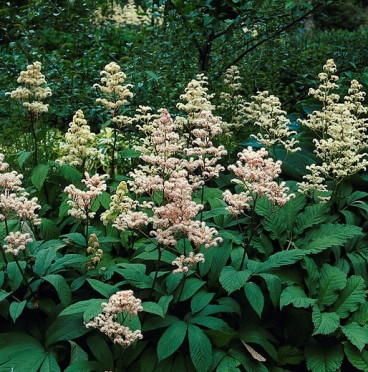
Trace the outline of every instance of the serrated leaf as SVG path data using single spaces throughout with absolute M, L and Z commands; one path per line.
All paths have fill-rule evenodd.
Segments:
M 298 250 L 288 250 L 284 251 L 278 252 L 269 257 L 266 261 L 257 266 L 254 272 L 257 273 L 262 273 L 270 271 L 273 269 L 276 269 L 282 266 L 290 265 L 295 263 L 305 256 L 305 252 Z
M 180 301 L 184 301 L 188 299 L 194 295 L 205 283 L 205 282 L 199 279 L 195 278 L 189 278 L 185 280 L 183 288 L 181 295 L 177 292 L 176 295 L 180 295 Z
M 306 308 L 314 304 L 317 301 L 314 299 L 308 298 L 303 289 L 297 286 L 290 286 L 285 288 L 281 294 L 280 301 L 280 309 L 281 309 L 285 306 L 292 304 L 294 307 L 299 308 Z
M 269 293 L 271 300 L 275 308 L 279 304 L 281 292 L 281 282 L 280 278 L 276 275 L 265 273 L 260 274 L 260 276 L 265 280 Z
M 42 239 L 47 240 L 55 239 L 59 237 L 60 233 L 58 228 L 55 222 L 52 220 L 45 218 L 41 218 L 41 224 L 39 225 L 41 234 L 42 234 Z
M 314 324 L 314 330 L 313 335 L 321 334 L 326 335 L 330 334 L 336 331 L 340 324 L 340 320 L 339 316 L 335 313 L 321 312 L 318 306 L 314 306 L 312 314 L 312 320 Z
M 227 355 L 223 358 L 222 358 L 216 369 L 216 372 L 234 372 L 241 371 L 237 368 L 237 364 L 234 359 L 230 356 Z
M 307 363 L 307 367 L 309 371 L 316 372 L 334 372 L 338 370 L 341 366 L 344 357 L 344 353 L 341 344 L 321 344 L 313 339 L 308 342 L 306 346 L 305 353 Z
M 195 324 L 203 326 L 213 330 L 224 331 L 222 332 L 232 333 L 233 331 L 225 321 L 221 319 L 209 316 L 196 316 L 192 318 L 188 321 L 192 324 Z
M 32 154 L 32 152 L 26 151 L 20 151 L 18 154 L 18 163 L 21 168 L 22 168 L 25 162 L 29 159 Z
M 162 307 L 156 303 L 152 302 L 144 302 L 142 303 L 143 309 L 143 311 L 154 314 L 158 315 L 163 318 L 164 316 Z
M 117 287 L 114 286 L 107 283 L 102 282 L 98 280 L 90 278 L 87 278 L 87 281 L 95 291 L 99 293 L 105 297 L 108 298 L 112 295 L 117 291 Z
M 344 342 L 344 350 L 347 358 L 352 365 L 356 368 L 360 370 L 365 372 L 368 371 L 368 351 L 366 350 L 362 350 L 361 352 L 356 348 L 349 343 L 348 342 Z
M 38 191 L 40 191 L 47 177 L 50 166 L 49 164 L 38 164 L 34 169 L 32 173 L 31 180 L 32 184 L 35 186 Z
M 54 249 L 53 248 L 50 248 L 39 251 L 36 255 L 36 261 L 34 266 L 33 267 L 33 271 L 40 276 L 42 276 L 46 273 L 55 257 L 56 257 L 56 253 Z
M 16 262 L 13 261 L 8 263 L 7 267 L 7 271 L 9 280 L 10 288 L 11 286 L 12 291 L 14 291 L 19 288 L 23 280 L 23 277 L 16 263 Z M 20 261 L 18 262 L 19 264 L 23 271 L 24 270 L 26 266 L 26 262 L 24 261 Z
M 244 287 L 245 294 L 250 304 L 259 317 L 261 318 L 264 305 L 264 297 L 262 291 L 256 283 L 251 282 L 247 282 Z
M 368 342 L 368 326 L 366 325 L 362 326 L 355 322 L 351 322 L 345 326 L 341 326 L 341 329 L 344 334 L 352 344 L 358 348 L 360 352 L 362 351 L 365 346 Z
M 192 313 L 194 313 L 198 312 L 208 305 L 213 298 L 215 294 L 216 293 L 209 293 L 202 291 L 200 291 L 195 294 L 192 298 L 191 303 L 191 307 Z
M 288 365 L 286 364 L 294 365 L 298 365 L 304 360 L 304 356 L 303 351 L 298 348 L 288 345 L 284 345 L 286 346 L 281 346 L 278 350 L 278 360 L 281 365 Z
M 71 291 L 65 279 L 61 275 L 55 274 L 50 274 L 48 275 L 43 277 L 43 279 L 51 284 L 55 289 L 58 295 L 61 302 L 64 306 L 67 306 L 71 301 Z
M 159 361 L 163 360 L 173 354 L 180 347 L 183 342 L 187 332 L 187 323 L 180 320 L 170 326 L 162 335 L 158 343 L 157 350 L 157 354 Z
M 105 370 L 101 364 L 95 361 L 79 361 L 70 365 L 66 368 L 64 372 L 80 372 L 103 371 Z
M 0 365 L 1 371 L 24 371 L 25 369 L 29 372 L 38 372 L 41 365 L 47 354 L 46 353 L 41 343 L 34 338 L 24 333 L 9 332 L 0 334 Z
M 210 341 L 203 331 L 198 327 L 190 324 L 188 327 L 188 331 L 189 345 L 191 359 L 195 368 L 199 372 L 207 372 L 211 366 L 212 360 L 212 346 Z
M 230 294 L 239 289 L 242 288 L 250 277 L 252 273 L 250 270 L 237 271 L 233 266 L 227 266 L 222 269 L 219 280 L 223 288 Z
M 308 228 L 321 223 L 326 220 L 326 215 L 329 210 L 327 204 L 317 204 L 306 207 L 304 211 L 297 216 L 295 220 L 295 226 L 294 231 L 296 235 L 298 235 Z
M 350 238 L 361 235 L 361 228 L 357 226 L 336 224 L 326 224 L 318 228 L 308 232 L 304 238 L 300 239 L 295 244 L 300 248 L 309 253 L 316 254 L 321 252 L 326 249 L 336 245 L 338 246 L 342 245 L 347 242 Z
M 357 311 L 353 313 L 349 319 L 352 321 L 354 321 L 362 325 L 367 324 L 368 322 L 368 302 L 366 302 L 362 304 Z
M 9 308 L 9 312 L 12 319 L 15 324 L 17 318 L 20 316 L 23 311 L 26 304 L 26 300 L 25 300 L 21 302 L 12 302 Z
M 360 277 L 353 275 L 348 280 L 346 286 L 340 294 L 333 306 L 333 310 L 342 318 L 346 318 L 352 312 L 356 311 L 359 307 L 359 305 L 365 302 L 365 287 L 363 279 Z
M 69 341 L 70 347 L 70 364 L 72 364 L 79 361 L 84 361 L 88 360 L 88 354 L 76 343 L 72 341 Z
M 39 372 L 60 372 L 61 370 L 55 358 L 52 354 L 48 354 L 44 360 L 40 369 Z
M 340 270 L 336 267 L 331 266 L 327 264 L 324 264 L 320 272 L 320 282 L 317 301 L 321 308 L 328 306 L 334 303 L 338 296 L 338 292 L 342 290 L 346 285 L 347 281 L 345 273 Z
M 58 165 L 59 164 L 56 165 L 60 172 L 66 180 L 70 181 L 73 183 L 75 183 L 81 180 L 83 176 L 82 173 L 77 170 L 73 167 L 67 164 L 62 165 Z
M 66 238 L 79 245 L 85 247 L 86 245 L 86 240 L 84 236 L 80 233 L 68 233 L 70 234 L 66 234 L 59 236 L 62 238 Z

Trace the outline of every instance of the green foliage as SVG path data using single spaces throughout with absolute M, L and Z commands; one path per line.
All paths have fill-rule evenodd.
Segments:
M 1 170 L 0 194 L 0 370 L 55 371 L 77 372 L 86 371 L 250 371 L 255 372 L 299 370 L 330 372 L 346 369 L 368 370 L 367 240 L 368 214 L 367 172 L 336 183 L 327 183 L 332 200 L 319 204 L 318 193 L 307 196 L 299 193 L 297 184 L 307 172 L 306 167 L 317 162 L 312 145 L 316 135 L 301 126 L 298 119 L 322 108 L 307 94 L 326 58 L 334 58 L 342 71 L 341 82 L 358 78 L 364 87 L 368 87 L 367 56 L 361 48 L 368 31 L 362 28 L 353 32 L 308 30 L 306 18 L 311 13 L 317 25 L 322 23 L 316 15 L 329 1 L 190 1 L 136 1 L 151 18 L 140 26 L 129 24 L 122 26 L 112 20 L 96 21 L 95 9 L 104 15 L 112 14 L 114 2 L 86 0 L 82 2 L 38 1 L 9 3 L 0 8 L 0 35 L 2 40 L 1 95 L 15 88 L 19 71 L 38 59 L 54 95 L 48 98 L 49 112 L 39 116 L 36 127 L 22 106 L 0 99 L 0 147 L 10 165 L 8 170 Z M 185 224 L 185 217 L 192 207 L 190 203 L 176 210 L 178 229 L 173 235 L 175 242 L 165 245 L 157 236 L 157 220 L 131 227 L 140 217 L 138 210 L 155 217 L 185 194 L 185 185 L 178 188 L 175 200 L 165 200 L 166 185 L 172 186 L 171 168 L 162 166 L 156 157 L 159 147 L 170 148 L 170 136 L 147 152 L 135 146 L 144 143 L 135 115 L 137 107 L 151 105 L 153 114 L 163 107 L 169 110 L 175 123 L 180 121 L 180 141 L 191 147 L 193 140 L 190 125 L 200 123 L 196 112 L 176 109 L 186 85 L 200 71 L 208 76 L 213 114 L 222 116 L 227 133 L 213 138 L 203 137 L 215 147 L 221 144 L 228 152 L 217 162 L 223 170 L 193 192 L 191 202 L 204 205 L 193 219 L 196 229 L 192 232 Z M 295 196 L 284 205 L 270 201 L 267 188 L 258 194 L 250 193 L 249 205 L 237 217 L 232 214 L 224 200 L 223 193 L 249 192 L 234 183 L 228 167 L 236 162 L 236 152 L 249 145 L 259 149 L 260 143 L 248 136 L 258 129 L 243 118 L 241 124 L 235 128 L 237 99 L 248 101 L 252 94 L 265 89 L 279 97 L 292 114 L 288 116 L 302 151 L 290 155 L 279 145 L 269 149 L 269 156 L 282 162 L 281 179 Z M 93 132 L 111 128 L 96 135 L 100 158 L 95 160 L 89 175 L 111 172 L 112 152 L 116 147 L 116 172 L 92 204 L 82 205 L 89 218 L 75 218 L 65 187 L 71 184 L 82 191 L 85 167 L 59 163 L 61 141 L 71 117 L 79 109 L 83 109 Z M 117 62 L 126 75 L 134 96 L 120 113 L 135 120 L 120 128 L 111 119 L 110 112 L 96 105 L 93 84 L 98 81 L 100 72 L 109 61 Z M 115 342 L 112 335 L 85 326 L 103 312 L 113 294 L 130 289 L 143 306 L 137 316 L 122 311 L 113 319 L 122 326 L 144 335 L 124 350 Z M 116 202 L 123 180 L 131 187 L 132 171 L 141 172 L 145 157 L 156 159 L 160 186 L 149 194 L 130 189 L 117 204 L 121 210 L 112 214 L 132 213 L 130 225 L 117 229 L 113 222 L 102 223 L 100 216 Z M 8 190 L 2 173 L 14 170 L 23 173 L 24 191 L 40 204 L 39 225 L 7 208 L 2 200 L 23 190 Z M 221 77 L 233 62 L 239 66 L 241 89 L 230 94 L 232 103 L 225 109 L 223 94 L 230 90 Z M 6 252 L 9 233 L 28 233 L 31 240 L 16 255 Z M 217 246 L 196 245 L 194 239 L 205 227 L 218 231 Z M 174 272 L 175 260 L 190 253 L 202 253 L 204 260 Z M 189 155 L 186 148 L 177 157 L 194 165 L 200 155 Z M 167 234 L 174 223 L 167 218 L 161 227 Z M 212 150 L 201 160 L 213 162 Z M 190 176 L 204 177 L 204 172 L 197 169 Z M 339 93 L 343 97 L 348 89 L 346 83 Z M 83 194 L 78 201 L 89 199 Z

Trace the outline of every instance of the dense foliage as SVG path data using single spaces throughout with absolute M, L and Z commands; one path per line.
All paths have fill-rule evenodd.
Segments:
M 366 54 L 358 46 L 367 34 L 366 28 L 343 30 L 328 31 L 322 16 L 332 1 L 164 1 L 116 2 L 118 1 L 16 1 L 0 9 L 2 45 L 1 84 L 0 199 L 0 371 L 198 371 L 302 371 L 323 372 L 368 370 L 368 308 L 367 304 L 368 152 L 368 109 L 364 102 L 368 82 Z M 363 11 L 357 24 L 365 24 Z M 315 28 L 307 26 L 314 18 Z

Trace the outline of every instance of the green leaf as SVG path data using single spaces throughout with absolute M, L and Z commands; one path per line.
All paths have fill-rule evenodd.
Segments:
M 118 154 L 123 158 L 139 158 L 141 152 L 133 149 L 124 149 Z
M 278 360 L 280 365 L 286 365 L 288 364 L 293 365 L 297 365 L 301 364 L 304 359 L 304 356 L 303 351 L 295 347 L 288 345 L 284 345 L 286 346 L 281 346 L 278 350 Z
M 97 299 L 92 302 L 89 303 L 88 306 L 85 307 L 83 314 L 83 319 L 86 323 L 87 322 L 102 312 L 102 303 L 106 303 L 109 302 L 105 299 Z
M 47 177 L 50 166 L 49 164 L 38 164 L 34 169 L 32 173 L 31 180 L 32 184 L 35 186 L 38 191 L 40 191 Z
M 264 305 L 264 297 L 262 291 L 256 283 L 251 282 L 247 282 L 244 288 L 245 294 L 249 302 L 254 310 L 260 318 L 261 318 Z
M 348 342 L 344 342 L 344 350 L 348 360 L 354 367 L 360 370 L 365 372 L 368 371 L 368 351 L 364 350 L 360 351 L 349 343 Z
M 341 326 L 341 329 L 344 334 L 352 344 L 358 348 L 360 352 L 362 351 L 365 346 L 368 342 L 368 327 L 367 325 L 361 326 L 357 323 L 355 322 L 351 322 L 353 323 L 350 323 L 345 326 Z
M 72 340 L 79 337 L 83 335 L 89 331 L 84 325 L 83 320 L 80 314 L 72 314 L 74 315 L 58 316 L 55 321 L 51 324 L 46 333 L 46 341 L 45 345 L 48 347 L 53 344 L 57 342 L 67 340 L 67 341 Z
M 279 303 L 281 292 L 281 282 L 280 278 L 276 275 L 265 273 L 263 273 L 259 275 L 265 280 L 269 293 L 271 300 L 275 308 L 276 307 L 277 307 Z
M 219 280 L 223 288 L 230 294 L 235 291 L 241 288 L 245 285 L 247 281 L 250 277 L 252 273 L 250 270 L 237 271 L 234 267 L 230 266 L 226 266 L 221 272 Z
M 330 247 L 337 245 L 342 245 L 347 242 L 350 238 L 361 235 L 361 228 L 357 226 L 336 224 L 326 224 L 317 229 L 315 229 L 309 232 L 308 233 L 305 238 L 299 239 L 296 243 L 296 245 L 305 251 L 307 251 L 314 254 L 319 253 Z
M 29 159 L 32 154 L 32 152 L 26 151 L 20 151 L 18 154 L 18 163 L 21 168 L 22 168 L 25 162 Z
M 230 356 L 226 355 L 221 361 L 218 365 L 216 369 L 216 372 L 234 372 L 241 371 L 237 368 L 237 364 L 234 359 Z
M 52 354 L 48 354 L 44 360 L 42 364 L 41 368 L 39 372 L 60 372 L 61 370 L 55 358 Z
M 205 283 L 205 282 L 199 279 L 195 278 L 188 278 L 187 280 L 186 278 L 184 285 L 183 290 L 180 296 L 180 301 L 184 301 L 188 299 L 194 295 Z M 176 295 L 179 296 L 179 294 L 177 291 Z
M 101 364 L 97 362 L 93 361 L 79 361 L 70 365 L 66 368 L 64 372 L 104 372 L 105 370 Z
M 113 364 L 114 358 L 112 353 L 109 347 L 104 339 L 103 340 L 101 336 L 92 336 L 88 338 L 87 339 L 87 344 L 93 354 L 100 363 L 108 370 L 112 370 L 113 368 Z
M 362 325 L 368 323 L 368 302 L 366 302 L 362 304 L 357 311 L 353 313 L 349 319 L 352 321 L 354 321 Z
M 165 316 L 168 310 L 168 307 L 173 298 L 173 296 L 171 295 L 169 296 L 161 296 L 158 302 L 158 305 L 161 306 L 164 317 Z
M 46 353 L 41 343 L 34 338 L 24 333 L 9 332 L 0 334 L 0 365 L 1 371 L 17 371 L 38 372 L 41 365 L 47 354 Z
M 41 234 L 43 239 L 45 240 L 49 240 L 58 238 L 60 234 L 59 230 L 55 222 L 52 220 L 45 218 L 41 218 L 41 224 L 39 225 Z
M 112 295 L 117 292 L 117 287 L 100 281 L 95 279 L 89 278 L 87 278 L 87 281 L 95 291 L 99 293 L 105 297 L 108 298 Z
M 293 231 L 292 230 L 296 222 L 297 216 L 300 215 L 300 211 L 302 210 L 305 205 L 306 201 L 306 195 L 298 193 L 294 198 L 292 198 L 286 203 L 282 209 L 284 214 L 287 225 L 289 231 Z
M 208 305 L 213 298 L 215 294 L 216 293 L 209 293 L 202 291 L 198 291 L 193 297 L 191 301 L 191 305 L 192 313 L 194 313 L 198 312 Z
M 212 346 L 210 341 L 203 331 L 198 327 L 193 325 L 189 325 L 188 330 L 189 346 L 191 359 L 195 368 L 199 372 L 207 372 L 211 366 L 212 360 Z
M 49 249 L 40 250 L 36 255 L 36 261 L 33 267 L 33 271 L 40 276 L 42 276 L 46 273 L 55 257 L 56 257 L 56 253 L 54 249 L 52 248 L 47 248 Z
M 303 231 L 312 226 L 320 224 L 325 221 L 329 208 L 326 204 L 317 204 L 306 207 L 304 211 L 297 216 L 295 220 L 295 226 L 294 231 L 296 235 L 300 235 Z
M 254 272 L 257 273 L 262 273 L 267 272 L 273 269 L 276 269 L 282 266 L 290 265 L 295 263 L 304 257 L 305 252 L 298 250 L 287 250 L 285 251 L 277 252 L 271 256 L 264 262 L 259 265 Z
M 158 304 L 153 302 L 144 302 L 142 303 L 143 309 L 143 311 L 154 314 L 158 315 L 163 318 L 164 316 L 162 307 Z
M 298 286 L 290 286 L 285 288 L 281 294 L 280 301 L 280 309 L 290 304 L 297 308 L 306 308 L 314 304 L 317 301 L 314 299 L 308 298 L 303 289 Z
M 320 284 L 318 294 L 318 299 L 317 301 L 320 307 L 328 306 L 334 303 L 338 296 L 338 292 L 342 290 L 346 285 L 347 281 L 345 273 L 340 270 L 336 267 L 333 267 L 327 264 L 324 264 L 320 272 Z
M 330 334 L 336 331 L 340 324 L 339 316 L 335 313 L 325 312 L 321 312 L 318 306 L 314 306 L 312 314 L 312 320 L 314 324 L 314 330 L 313 335 L 321 334 L 326 335 Z
M 166 358 L 173 354 L 180 347 L 183 342 L 187 332 L 187 323 L 180 320 L 170 326 L 163 334 L 158 342 L 157 354 L 159 361 L 161 361 Z
M 232 333 L 233 331 L 224 320 L 218 318 L 207 316 L 196 316 L 192 318 L 188 321 L 192 324 L 195 324 L 203 326 L 213 330 L 224 331 L 222 332 Z
M 7 266 L 7 271 L 11 289 L 14 291 L 19 288 L 23 280 L 23 277 L 15 261 L 12 262 L 9 262 Z M 26 266 L 26 262 L 24 261 L 19 261 L 19 264 L 23 271 L 24 270 Z
M 51 284 L 55 289 L 58 295 L 61 302 L 64 306 L 67 306 L 71 301 L 71 291 L 65 279 L 61 275 L 55 274 L 50 274 L 44 277 L 43 278 L 43 279 Z
M 98 299 L 90 299 L 88 300 L 80 301 L 73 304 L 64 309 L 59 315 L 59 316 L 63 316 L 79 314 L 81 316 L 90 305 L 94 304 L 100 306 L 102 300 L 106 302 L 106 300 Z M 100 309 L 101 311 L 101 306 Z
M 66 234 L 59 236 L 62 238 L 66 238 L 70 240 L 78 245 L 85 247 L 86 245 L 86 240 L 84 236 L 80 233 L 68 233 L 70 234 Z
M 76 343 L 72 341 L 69 341 L 70 347 L 70 364 L 72 364 L 79 361 L 84 361 L 88 360 L 88 354 Z
M 60 172 L 66 180 L 70 181 L 73 183 L 75 183 L 81 180 L 83 176 L 82 173 L 77 170 L 73 167 L 69 165 L 65 164 L 60 166 L 61 165 L 56 164 L 56 165 Z
M 359 305 L 365 302 L 365 287 L 363 279 L 361 277 L 353 275 L 348 280 L 346 286 L 340 294 L 333 306 L 333 310 L 342 318 L 348 317 L 350 313 L 356 311 L 359 307 Z
M 319 343 L 313 339 L 308 342 L 306 346 L 305 353 L 307 365 L 308 370 L 315 372 L 334 372 L 338 370 L 341 366 L 344 356 L 343 350 L 341 344 L 333 344 Z
M 9 312 L 12 319 L 15 324 L 17 318 L 20 316 L 23 311 L 26 304 L 26 300 L 25 300 L 21 302 L 12 302 L 9 308 Z
M 146 74 L 152 78 L 157 82 L 159 81 L 159 78 L 153 71 L 149 70 L 144 71 L 146 72 Z

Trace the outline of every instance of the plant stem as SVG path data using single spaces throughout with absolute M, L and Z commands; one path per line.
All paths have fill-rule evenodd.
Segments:
M 110 177 L 113 181 L 114 178 L 115 170 L 115 154 L 117 139 L 117 130 L 118 129 L 114 128 L 114 137 L 112 153 L 111 167 L 110 172 Z
M 15 261 L 18 268 L 21 273 L 21 274 L 23 278 L 23 280 L 26 285 L 31 293 L 32 297 L 36 296 L 35 295 L 35 294 L 31 288 L 29 283 L 28 282 L 24 272 L 20 265 L 18 260 L 16 256 L 14 256 Z
M 38 164 L 38 148 L 37 135 L 37 131 L 35 126 L 36 122 L 34 120 L 32 115 L 30 115 L 31 131 L 33 139 L 34 145 L 34 162 L 36 167 Z
M 181 286 L 179 295 L 176 303 L 179 303 L 181 297 L 183 292 L 185 282 L 187 274 L 188 273 L 184 273 L 181 283 Z
M 153 294 L 155 285 L 157 280 L 159 268 L 160 263 L 162 255 L 162 249 L 161 251 L 160 246 L 158 246 L 158 258 L 155 272 L 151 289 L 148 297 L 151 298 Z

